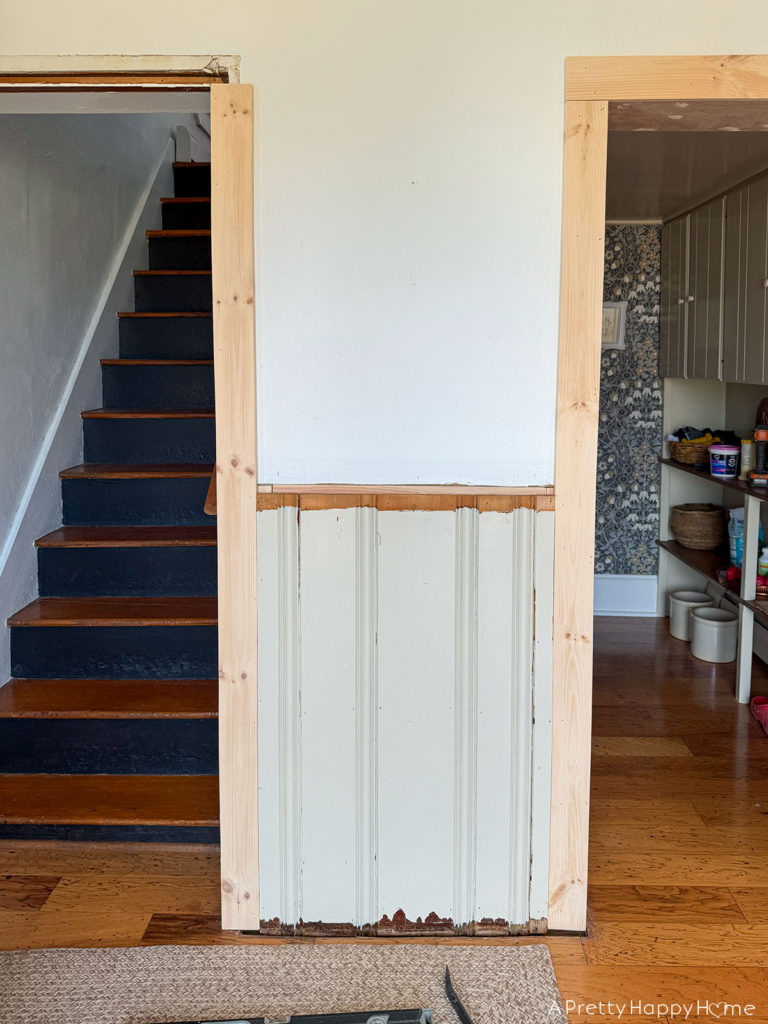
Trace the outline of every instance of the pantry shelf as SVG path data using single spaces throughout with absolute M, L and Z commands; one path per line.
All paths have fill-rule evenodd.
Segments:
M 743 495 L 754 497 L 762 501 L 768 501 L 768 487 L 755 487 L 737 479 L 723 480 L 712 476 L 707 469 L 703 469 L 677 462 L 669 458 L 660 457 L 661 464 L 692 475 L 702 480 L 717 484 L 723 487 L 737 492 Z
M 723 582 L 718 576 L 718 570 L 730 564 L 728 548 L 722 548 L 711 551 L 702 551 L 686 548 L 674 541 L 658 540 L 658 546 L 688 566 L 730 592 L 737 602 L 752 610 L 762 625 L 768 626 L 768 600 L 746 600 L 740 596 L 740 584 L 735 581 Z

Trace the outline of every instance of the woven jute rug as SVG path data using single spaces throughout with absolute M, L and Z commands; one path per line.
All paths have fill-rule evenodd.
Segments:
M 220 947 L 159 947 L 116 949 L 62 949 L 0 953 L 0 1021 L 4 1024 L 154 1024 L 164 1022 L 237 1019 L 266 1016 L 276 1021 L 298 1014 L 431 1008 L 436 1024 L 456 1024 L 457 1018 L 444 993 L 444 970 L 449 966 L 455 989 L 476 1024 L 567 1024 L 546 945 L 510 947 L 333 944 Z

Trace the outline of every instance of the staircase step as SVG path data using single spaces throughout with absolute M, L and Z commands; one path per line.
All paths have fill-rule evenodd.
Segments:
M 214 375 L 212 360 L 124 360 L 110 359 L 102 361 L 102 395 L 104 408 L 147 410 L 152 409 L 164 410 L 173 409 L 189 410 L 195 408 L 210 410 L 214 405 Z
M 98 408 L 84 411 L 80 415 L 85 419 L 124 419 L 137 420 L 150 419 L 154 420 L 173 419 L 211 419 L 215 417 L 215 411 L 211 409 L 128 409 Z
M 213 597 L 217 591 L 217 553 L 214 545 L 186 544 L 177 542 L 169 546 L 158 544 L 76 545 L 38 546 L 38 591 L 41 597 L 74 598 L 103 597 Z M 184 527 L 174 532 L 181 533 Z
M 195 197 L 210 196 L 211 190 L 211 170 L 209 162 L 174 162 L 173 166 L 174 184 L 174 192 L 176 197 Z
M 84 460 L 95 463 L 151 464 L 188 463 L 211 463 L 215 458 L 215 424 L 213 410 L 138 410 L 100 409 L 83 412 Z
M 212 287 L 210 270 L 134 270 L 135 312 L 206 312 L 212 310 Z
M 134 313 L 126 312 L 118 314 L 120 347 L 119 351 L 121 358 L 164 358 L 211 359 L 213 352 L 212 313 Z
M 27 774 L 47 773 L 85 775 L 97 774 L 112 775 L 126 774 L 175 776 L 184 775 L 216 775 L 218 770 L 218 722 L 210 717 L 185 720 L 177 718 L 90 718 L 0 718 L 0 773 Z
M 161 199 L 163 229 L 209 229 L 211 224 L 210 203 L 210 196 L 203 197 L 177 197 Z
M 103 676 L 116 679 L 167 679 L 210 678 L 217 674 L 217 602 L 215 597 L 173 597 L 38 598 L 8 619 L 11 630 L 11 666 L 14 677 L 90 679 Z
M 77 598 L 37 598 L 8 619 L 8 626 L 19 628 L 72 627 L 151 627 L 216 625 L 217 619 L 217 600 L 212 597 L 161 597 L 127 598 L 106 597 L 97 599 Z
M 25 679 L 13 678 L 0 689 L 0 718 L 37 719 L 216 719 L 218 712 L 218 681 L 214 679 L 193 679 L 179 680 L 155 679 L 148 680 L 82 679 Z
M 204 508 L 211 470 L 211 463 L 163 464 L 87 464 L 62 472 L 62 494 L 63 524 L 69 526 L 202 526 L 211 525 Z
M 100 366 L 148 366 L 152 367 L 173 366 L 185 366 L 189 365 L 198 366 L 213 366 L 213 359 L 152 358 L 145 357 L 141 358 L 104 358 L 100 360 Z
M 155 479 L 194 478 L 209 479 L 213 466 L 208 464 L 81 464 L 61 471 L 59 475 L 61 479 Z
M 160 231 L 147 231 L 148 247 L 148 269 L 159 270 L 187 269 L 192 270 L 211 270 L 211 237 L 209 229 L 169 229 Z
M 11 628 L 11 670 L 14 677 L 87 679 L 103 676 L 116 679 L 205 679 L 217 675 L 217 627 L 212 625 L 191 626 L 169 625 L 80 626 L 53 625 L 49 624 L 15 626 Z
M 216 527 L 205 526 L 201 527 L 61 527 L 38 539 L 34 544 L 39 548 L 123 548 L 216 546 Z
M 204 775 L 174 776 L 6 774 L 0 776 L 0 823 L 24 824 L 127 825 L 161 825 L 214 827 L 218 825 L 218 779 L 214 776 Z

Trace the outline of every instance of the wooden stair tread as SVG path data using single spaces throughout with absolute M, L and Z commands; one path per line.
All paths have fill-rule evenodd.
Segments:
M 207 270 L 199 270 L 176 269 L 172 270 L 133 270 L 134 276 L 182 276 L 206 276 L 211 277 L 213 271 Z
M 0 688 L 0 718 L 69 719 L 193 719 L 217 717 L 218 683 L 216 679 L 165 680 L 61 679 L 12 679 Z
M 159 229 L 157 230 L 147 230 L 145 235 L 149 238 L 174 238 L 197 237 L 211 237 L 211 229 Z
M 215 411 L 211 409 L 170 409 L 160 410 L 154 409 L 146 410 L 99 408 L 81 412 L 82 418 L 89 419 L 186 419 L 215 418 Z
M 218 826 L 218 780 L 217 776 L 95 775 L 0 775 L 0 823 L 116 825 Z
M 176 478 L 209 478 L 213 467 L 211 463 L 138 464 L 91 464 L 85 463 L 64 470 L 59 473 L 61 479 L 153 479 Z
M 117 314 L 118 318 L 176 318 L 180 317 L 185 318 L 203 317 L 208 318 L 212 318 L 212 312 L 208 311 L 179 312 L 141 311 L 122 311 Z
M 105 366 L 137 365 L 160 366 L 213 365 L 213 360 L 209 359 L 204 360 L 198 359 L 162 359 L 140 358 L 131 359 L 111 358 L 105 358 L 100 360 L 100 365 Z
M 14 627 L 119 627 L 208 626 L 217 624 L 217 597 L 145 597 L 58 598 L 38 598 L 8 618 L 8 625 Z
M 139 547 L 185 547 L 216 546 L 216 526 L 129 526 L 125 527 L 105 526 L 63 526 L 38 539 L 34 545 L 39 548 L 116 548 Z
M 164 197 L 160 199 L 161 204 L 199 203 L 206 203 L 210 204 L 211 200 L 211 196 L 201 196 L 199 197 Z

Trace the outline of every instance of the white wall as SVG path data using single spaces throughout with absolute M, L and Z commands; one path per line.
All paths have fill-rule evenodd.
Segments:
M 736 0 L 727 13 L 713 0 L 654 1 L 621 8 L 607 1 L 514 3 L 505 0 L 232 0 L 219 5 L 215 19 L 201 0 L 136 0 L 129 18 L 115 16 L 116 4 L 71 0 L 64 18 L 57 0 L 31 0 L 28 5 L 6 4 L 1 45 L 5 53 L 239 53 L 243 80 L 259 85 L 261 129 L 259 141 L 262 479 L 293 481 L 544 483 L 552 481 L 560 234 L 564 57 L 579 54 L 751 52 L 768 33 L 768 9 L 754 0 Z
M 91 116 L 0 115 L 0 267 L 1 348 L 0 404 L 0 622 L 36 595 L 35 538 L 61 524 L 59 471 L 82 460 L 81 410 L 101 405 L 99 356 L 117 355 L 117 310 L 133 308 L 132 267 L 146 265 L 145 228 L 160 226 L 159 196 L 171 191 L 172 131 L 178 122 L 194 128 L 190 115 Z M 7 678 L 9 653 L 7 636 L 0 636 L 0 684 Z M 153 183 L 152 202 L 143 209 Z

